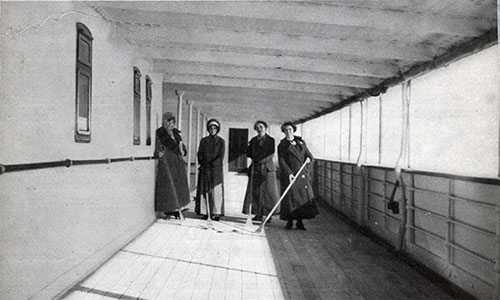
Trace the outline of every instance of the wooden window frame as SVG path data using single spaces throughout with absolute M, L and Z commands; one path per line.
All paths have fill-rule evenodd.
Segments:
M 150 77 L 146 75 L 146 143 L 147 147 L 152 145 L 151 134 L 151 117 L 152 97 L 152 87 L 153 83 Z
M 140 70 L 136 67 L 134 67 L 133 86 L 133 145 L 140 145 L 141 141 L 140 136 L 140 117 L 141 95 L 141 74 Z
M 92 83 L 92 53 L 93 55 L 92 44 L 93 38 L 89 29 L 83 23 L 76 23 L 77 30 L 76 41 L 76 73 L 75 80 L 76 84 L 75 93 L 75 142 L 84 143 L 89 143 L 91 140 L 91 131 Z M 81 86 L 83 82 L 80 80 L 80 76 L 86 76 L 88 79 L 87 99 L 81 99 Z M 88 56 L 88 61 L 81 58 L 81 43 L 87 43 L 89 47 Z M 87 101 L 87 107 L 86 118 L 81 118 L 80 116 L 82 112 L 80 110 L 82 101 Z M 86 124 L 82 124 L 82 122 L 86 122 Z

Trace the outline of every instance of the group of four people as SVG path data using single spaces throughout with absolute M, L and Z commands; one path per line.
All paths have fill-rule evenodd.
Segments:
M 285 135 L 278 146 L 278 157 L 280 169 L 280 180 L 282 193 L 289 189 L 281 203 L 280 219 L 288 221 L 285 228 L 291 229 L 295 219 L 297 229 L 305 230 L 302 220 L 312 218 L 318 213 L 314 201 L 309 168 L 303 168 L 301 172 L 297 174 L 304 164 L 313 157 L 302 138 L 295 136 L 296 126 L 289 121 L 281 125 L 281 130 Z M 187 152 L 180 135 L 180 131 L 175 127 L 175 116 L 168 112 L 163 115 L 162 126 L 156 132 L 156 143 L 154 156 L 159 159 L 155 191 L 155 211 L 165 213 L 165 217 L 180 218 L 180 210 L 190 202 L 190 194 L 187 180 L 185 163 L 183 157 Z M 253 125 L 257 135 L 250 140 L 245 154 L 253 160 L 248 172 L 249 179 L 243 207 L 243 214 L 255 214 L 254 221 L 262 221 L 264 216 L 269 215 L 279 198 L 276 169 L 273 159 L 275 152 L 275 139 L 267 134 L 268 124 L 263 121 L 258 121 Z M 218 135 L 221 127 L 219 120 L 211 119 L 207 123 L 207 130 L 209 135 L 201 139 L 197 154 L 199 166 L 199 170 L 195 212 L 207 219 L 209 216 L 217 222 L 224 213 L 223 163 L 225 148 L 225 140 Z

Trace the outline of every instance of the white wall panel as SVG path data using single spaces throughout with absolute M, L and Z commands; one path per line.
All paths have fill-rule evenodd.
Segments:
M 476 54 L 434 71 L 413 80 L 411 90 L 410 121 L 411 132 L 410 137 L 410 164 L 412 168 L 472 175 L 493 176 L 498 176 L 499 120 L 498 75 L 498 46 L 494 46 Z

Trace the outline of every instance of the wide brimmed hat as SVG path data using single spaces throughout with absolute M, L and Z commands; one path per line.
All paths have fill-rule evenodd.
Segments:
M 207 130 L 209 130 L 209 127 L 212 126 L 216 126 L 217 130 L 217 134 L 220 130 L 220 122 L 216 119 L 211 119 L 207 121 L 207 125 L 206 126 Z
M 169 121 L 174 120 L 175 122 L 176 118 L 171 112 L 165 112 L 163 115 L 162 120 L 165 121 Z

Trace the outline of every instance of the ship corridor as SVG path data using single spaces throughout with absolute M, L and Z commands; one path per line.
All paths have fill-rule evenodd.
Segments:
M 0 2 L 0 299 L 124 299 L 157 300 L 180 299 L 309 299 L 338 300 L 461 299 L 500 300 L 500 120 L 497 0 L 361 1 L 333 1 L 221 1 Z M 287 229 L 276 214 L 260 234 L 255 232 L 260 223 L 246 224 L 247 216 L 241 213 L 248 182 L 246 149 L 257 119 L 266 121 L 277 145 L 284 136 L 279 125 L 292 121 L 315 158 L 309 167 L 320 215 L 305 221 L 306 230 Z M 184 158 L 191 197 L 196 195 L 199 167 L 197 149 L 207 133 L 206 121 L 214 117 L 221 122 L 219 136 L 225 140 L 225 155 L 223 163 L 225 214 L 220 221 L 208 222 L 195 213 L 193 200 L 184 210 L 185 220 L 163 219 L 154 211 L 157 158 L 153 156 L 156 132 L 166 111 L 175 115 L 187 152 Z M 275 153 L 274 165 L 281 170 Z

